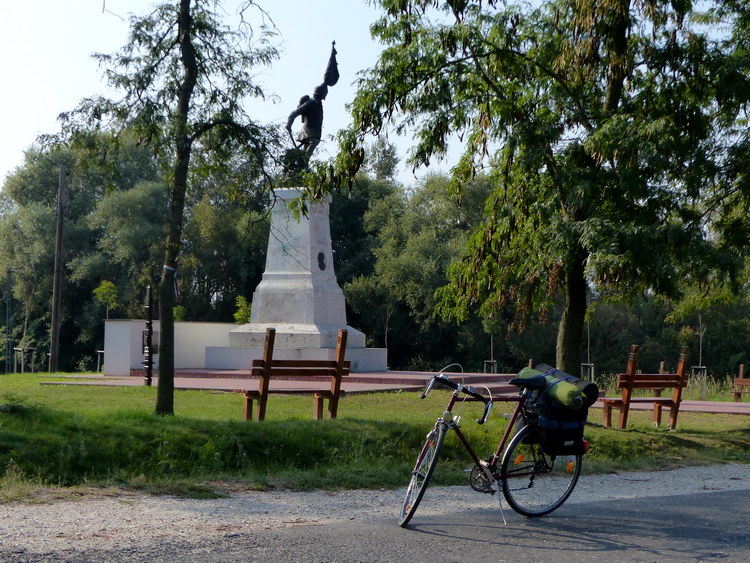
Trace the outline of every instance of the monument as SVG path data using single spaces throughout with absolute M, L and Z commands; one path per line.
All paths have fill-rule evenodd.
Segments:
M 329 211 L 330 196 L 310 205 L 307 217 L 296 219 L 287 207 L 288 202 L 301 196 L 301 190 L 291 188 L 276 190 L 271 215 L 271 221 L 265 271 L 252 299 L 251 322 L 230 332 L 230 345 L 259 347 L 263 345 L 266 327 L 276 328 L 276 345 L 285 348 L 335 348 L 337 333 L 340 328 L 348 329 L 348 348 L 364 348 L 366 335 L 347 325 L 344 295 L 336 280 L 330 234 Z
M 265 271 L 252 299 L 251 322 L 231 331 L 229 335 L 230 348 L 257 349 L 262 348 L 267 328 L 276 328 L 276 347 L 282 349 L 274 353 L 304 359 L 326 359 L 333 356 L 339 328 L 348 330 L 347 359 L 352 360 L 352 371 L 385 371 L 387 367 L 387 350 L 365 348 L 365 334 L 347 325 L 344 295 L 336 280 L 329 223 L 330 196 L 308 204 L 308 215 L 295 218 L 287 206 L 289 202 L 302 196 L 302 189 L 290 187 L 275 190 L 272 196 L 271 221 Z M 309 159 L 321 139 L 323 114 L 322 103 L 328 92 L 328 86 L 334 86 L 339 78 L 334 41 L 323 83 L 315 87 L 312 98 L 305 95 L 287 120 L 287 127 L 295 147 L 289 152 L 301 157 L 287 155 L 286 177 L 291 180 L 308 165 Z M 297 117 L 302 117 L 302 127 L 295 142 L 291 129 Z

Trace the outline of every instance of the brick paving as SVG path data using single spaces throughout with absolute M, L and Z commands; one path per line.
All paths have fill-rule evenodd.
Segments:
M 404 371 L 389 371 L 387 372 L 356 372 L 342 378 L 342 389 L 345 394 L 352 394 L 399 391 L 417 391 L 423 388 L 425 383 L 434 373 L 428 372 Z M 188 370 L 177 370 L 174 383 L 177 390 L 212 390 L 236 392 L 257 388 L 257 379 L 251 376 L 248 371 L 238 370 L 209 370 L 192 369 Z M 515 374 L 451 373 L 446 374 L 454 380 L 462 379 L 464 383 L 487 389 L 493 394 L 514 393 L 517 389 L 506 382 Z M 61 380 L 41 382 L 43 384 L 61 384 L 115 386 L 144 386 L 143 371 L 134 370 L 132 376 L 114 377 L 75 375 Z M 680 408 L 681 412 L 696 412 L 722 414 L 750 415 L 750 402 L 735 402 L 699 401 L 683 400 Z M 311 385 L 311 381 L 275 378 L 271 380 L 271 390 L 281 389 L 303 393 L 318 389 L 320 385 Z M 650 410 L 652 405 L 632 404 L 630 410 Z M 157 386 L 158 377 L 154 377 L 152 385 Z M 598 401 L 592 408 L 598 408 L 602 406 Z
M 387 372 L 356 372 L 342 378 L 342 389 L 345 394 L 352 394 L 397 391 L 416 391 L 422 389 L 426 381 L 434 374 L 427 372 L 399 371 Z M 242 370 L 208 370 L 192 369 L 176 371 L 174 385 L 176 390 L 201 390 L 242 391 L 257 388 L 257 378 Z M 42 384 L 61 384 L 111 386 L 138 386 L 144 384 L 144 371 L 134 370 L 132 376 L 114 377 L 76 375 L 55 381 L 42 382 Z M 465 383 L 488 389 L 493 393 L 503 393 L 514 392 L 516 388 L 506 383 L 513 375 L 466 373 L 447 373 L 453 380 L 461 380 Z M 321 388 L 319 384 L 311 384 L 313 380 L 328 381 L 328 377 L 298 379 L 277 377 L 270 380 L 270 390 L 294 390 L 303 393 Z M 152 383 L 155 387 L 158 383 L 158 377 L 154 377 Z

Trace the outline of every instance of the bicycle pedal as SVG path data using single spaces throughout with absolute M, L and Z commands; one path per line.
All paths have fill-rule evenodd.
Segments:
M 485 460 L 480 460 L 478 465 L 475 466 L 470 470 L 471 474 L 469 479 L 471 488 L 478 492 L 487 493 L 493 495 L 500 490 L 498 481 L 495 479 L 490 462 L 492 458 Z

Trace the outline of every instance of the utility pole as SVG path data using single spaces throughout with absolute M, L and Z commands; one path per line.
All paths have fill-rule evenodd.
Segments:
M 60 168 L 59 183 L 55 258 L 53 284 L 53 290 L 51 324 L 50 345 L 49 372 L 55 372 L 58 368 L 59 337 L 60 329 L 60 321 L 59 314 L 61 298 L 62 273 L 63 269 L 63 237 L 64 217 L 66 201 L 67 181 L 67 172 L 64 166 Z

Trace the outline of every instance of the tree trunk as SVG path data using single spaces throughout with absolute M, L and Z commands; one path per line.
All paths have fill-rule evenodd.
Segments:
M 579 249 L 569 270 L 566 275 L 565 296 L 565 303 L 559 326 L 556 347 L 556 363 L 558 369 L 575 376 L 580 374 L 580 360 L 582 336 L 587 306 L 587 285 L 585 277 L 585 266 L 588 255 L 583 249 Z
M 191 97 L 197 81 L 197 67 L 191 37 L 192 19 L 190 11 L 191 0 L 180 0 L 179 41 L 184 72 L 180 88 L 177 107 L 174 118 L 175 122 L 174 137 L 176 148 L 170 204 L 169 226 L 165 250 L 165 259 L 161 277 L 159 309 L 160 315 L 160 353 L 158 386 L 155 412 L 159 415 L 172 415 L 174 411 L 174 325 L 175 281 L 180 248 L 185 197 L 192 145 L 192 139 L 189 134 L 188 125 Z
M 630 0 L 619 0 L 619 3 L 614 5 L 612 20 L 610 26 L 608 55 L 609 59 L 609 64 L 606 95 L 604 105 L 604 111 L 609 114 L 614 114 L 618 107 L 622 94 L 627 73 L 627 62 L 626 58 L 628 42 L 627 36 L 630 23 Z
M 174 297 L 174 276 L 176 272 L 163 268 L 159 289 L 159 315 L 160 319 L 159 362 L 159 372 L 155 413 L 159 415 L 172 415 L 174 411 L 174 319 L 173 315 Z

